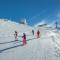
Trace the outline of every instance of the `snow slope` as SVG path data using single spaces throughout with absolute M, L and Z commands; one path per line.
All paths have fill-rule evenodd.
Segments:
M 46 28 L 42 27 L 38 27 L 34 28 L 35 32 L 35 33 L 34 37 L 31 33 L 32 28 L 28 26 L 16 24 L 18 25 L 17 27 L 12 29 L 13 26 L 11 26 L 15 24 L 16 23 L 14 23 L 10 24 L 11 28 L 10 29 L 8 28 L 9 29 L 6 28 L 6 35 L 4 31 L 3 33 L 1 29 L 0 28 L 0 32 L 1 30 L 0 34 L 1 32 L 0 37 L 1 35 L 0 40 L 0 60 L 60 60 L 60 31 L 56 29 L 47 28 L 45 27 Z M 22 37 L 21 39 L 20 35 L 21 37 L 23 32 L 26 32 L 27 36 L 27 43 L 24 47 L 22 44 Z M 19 38 L 18 36 L 19 41 L 15 42 L 11 42 L 14 41 L 14 35 L 13 37 L 14 31 L 15 29 L 16 31 L 16 28 L 19 33 Z M 41 37 L 37 39 L 36 36 L 36 31 L 39 29 L 41 33 L 40 36 Z M 8 25 L 10 22 L 8 23 L 7 21 Z M 5 25 L 3 26 L 7 27 Z M 4 23 L 6 22 L 5 20 Z M 11 37 L 6 37 L 9 36 Z M 1 28 L 1 24 L 0 27 Z

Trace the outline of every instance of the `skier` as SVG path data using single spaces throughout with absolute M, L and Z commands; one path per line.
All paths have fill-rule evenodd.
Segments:
M 16 30 L 14 35 L 15 37 L 15 41 L 18 41 L 18 32 Z
M 32 34 L 34 35 L 34 30 L 32 30 Z
M 37 37 L 38 39 L 40 35 L 40 31 L 38 29 L 37 33 Z
M 22 37 L 23 39 L 23 45 L 27 44 L 26 43 L 26 34 L 24 32 Z

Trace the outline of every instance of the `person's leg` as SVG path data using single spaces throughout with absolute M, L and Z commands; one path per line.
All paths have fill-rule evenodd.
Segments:
M 23 40 L 23 45 L 26 45 L 26 39 Z

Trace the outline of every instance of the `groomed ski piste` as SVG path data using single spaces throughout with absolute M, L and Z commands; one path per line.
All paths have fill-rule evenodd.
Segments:
M 2 19 L 0 19 L 0 60 L 60 60 L 60 30 L 54 28 L 42 27 L 34 27 L 34 28 L 27 25 L 25 25 L 14 22 Z M 27 44 L 23 46 L 22 43 L 22 37 L 23 33 L 26 33 L 27 37 Z M 15 41 L 14 34 L 15 29 L 17 32 L 18 30 L 18 41 Z M 38 38 L 36 37 L 36 33 L 39 28 L 40 34 L 40 38 Z M 35 35 L 32 35 L 31 30 L 34 29 L 35 31 Z

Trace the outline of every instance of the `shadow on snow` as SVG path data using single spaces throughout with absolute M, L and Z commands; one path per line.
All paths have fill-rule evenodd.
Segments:
M 0 50 L 0 53 L 2 53 L 2 52 L 10 49 L 15 48 L 22 46 L 23 46 L 25 45 L 21 44 L 19 45 L 18 45 L 10 47 L 5 48 Z M 33 38 L 31 39 L 26 40 L 28 41 L 33 40 L 38 38 Z M 15 41 L 9 41 L 11 42 L 6 42 L 2 44 L 14 42 Z M 20 42 L 22 42 L 21 40 Z M 18 39 L 18 41 L 19 41 L 19 40 Z

